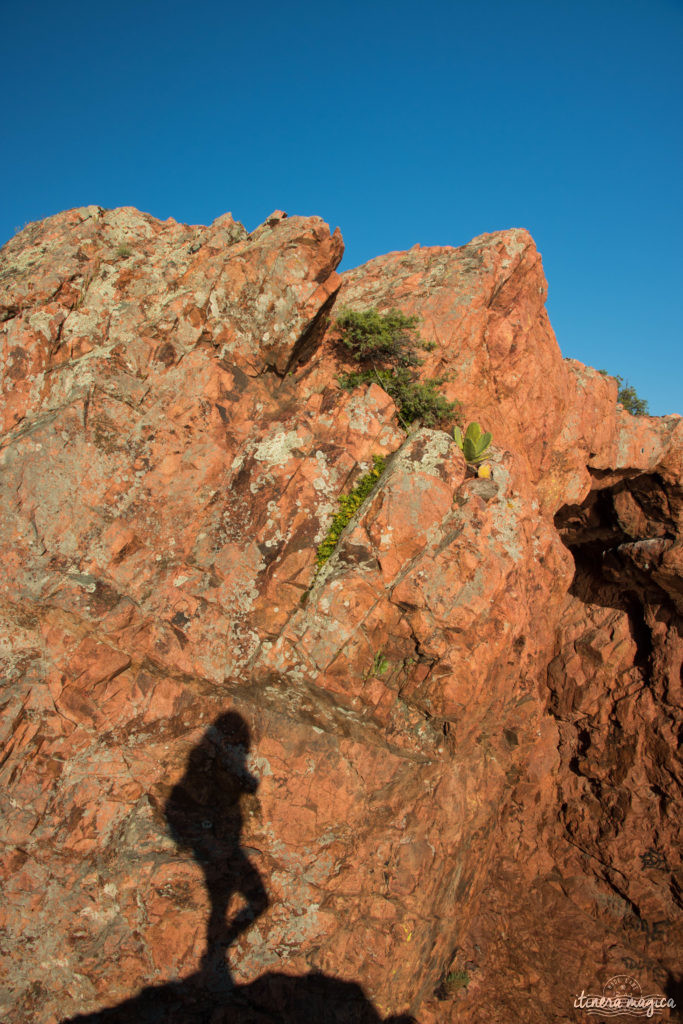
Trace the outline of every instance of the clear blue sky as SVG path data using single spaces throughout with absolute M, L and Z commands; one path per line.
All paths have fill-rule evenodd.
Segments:
M 158 217 L 205 224 L 228 209 L 251 230 L 274 209 L 321 216 L 342 230 L 347 248 L 343 268 L 415 243 L 460 245 L 479 233 L 516 226 L 530 229 L 543 256 L 550 287 L 548 309 L 563 353 L 628 378 L 657 414 L 683 411 L 683 158 L 683 0 L 409 0 L 323 2 L 120 0 L 116 3 L 68 0 L 3 6 L 3 158 L 0 167 L 0 241 L 10 238 L 17 226 L 77 205 L 133 205 Z

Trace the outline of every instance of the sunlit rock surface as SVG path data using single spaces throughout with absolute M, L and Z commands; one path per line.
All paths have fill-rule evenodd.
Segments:
M 673 992 L 680 979 L 681 897 L 680 705 L 683 428 L 680 417 L 633 418 L 616 404 L 616 382 L 561 356 L 544 308 L 546 289 L 539 253 L 525 230 L 483 235 L 462 248 L 414 248 L 337 275 L 344 244 L 321 220 L 275 214 L 250 235 L 227 214 L 208 228 L 160 221 L 135 211 L 88 207 L 29 226 L 1 250 L 2 400 L 0 407 L 2 732 L 2 1020 L 50 1024 L 111 1007 L 109 1020 L 213 1020 L 371 1022 L 411 1013 L 421 1024 L 576 1021 L 573 997 L 625 972 L 650 991 Z M 419 373 L 446 377 L 445 394 L 493 433 L 492 478 L 474 479 L 449 433 L 419 427 L 407 435 L 379 384 L 343 392 L 336 377 L 345 366 L 333 320 L 344 306 L 417 313 L 423 339 L 434 342 Z M 318 575 L 315 554 L 343 494 L 372 466 L 372 455 L 387 456 L 387 469 Z

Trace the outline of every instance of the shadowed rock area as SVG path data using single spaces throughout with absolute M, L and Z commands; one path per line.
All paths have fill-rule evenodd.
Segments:
M 0 254 L 2 565 L 0 584 L 2 885 L 0 1018 L 16 1024 L 86 1021 L 403 1021 L 412 1016 L 422 1024 L 539 1024 L 582 1020 L 574 998 L 627 974 L 646 992 L 679 993 L 682 889 L 680 776 L 683 428 L 680 417 L 632 417 L 617 404 L 617 382 L 561 355 L 545 311 L 546 282 L 534 241 L 523 229 L 483 235 L 462 247 L 414 248 L 337 275 L 344 244 L 320 219 L 275 214 L 249 235 L 228 213 L 208 227 L 162 222 L 135 210 L 87 207 L 27 226 Z M 473 478 L 449 432 L 420 426 L 404 431 L 392 400 L 377 383 L 343 391 L 337 377 L 348 368 L 334 323 L 340 308 L 419 314 L 426 350 L 419 375 L 446 378 L 444 394 L 493 434 L 491 480 Z M 375 454 L 387 467 L 318 574 L 315 555 L 343 495 L 372 467 Z

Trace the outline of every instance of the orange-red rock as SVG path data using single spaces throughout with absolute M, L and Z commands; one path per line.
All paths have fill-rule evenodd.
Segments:
M 459 249 L 444 247 L 390 254 L 339 277 L 342 240 L 318 219 L 275 214 L 250 236 L 228 214 L 207 228 L 89 206 L 30 226 L 2 249 L 0 310 L 2 343 L 0 639 L 5 675 L 2 717 L 3 1020 L 49 1024 L 118 1003 L 131 1020 L 160 1000 L 175 1001 L 175 1020 L 190 1021 L 208 999 L 217 1020 L 265 1020 L 313 1018 L 323 1004 L 341 1020 L 376 1021 L 408 1011 L 423 1023 L 577 1020 L 572 999 L 617 974 L 637 975 L 644 988 L 674 992 L 681 939 L 680 782 L 675 756 L 681 706 L 681 417 L 633 418 L 616 404 L 616 382 L 561 356 L 544 309 L 546 289 L 539 253 L 524 230 L 485 235 Z M 406 435 L 390 398 L 377 384 L 343 392 L 334 312 L 344 306 L 418 313 L 423 337 L 435 343 L 419 373 L 450 378 L 446 394 L 494 434 L 490 479 L 473 479 L 449 433 L 420 427 Z M 316 554 L 342 494 L 371 467 L 374 454 L 388 456 L 386 471 L 317 575 Z

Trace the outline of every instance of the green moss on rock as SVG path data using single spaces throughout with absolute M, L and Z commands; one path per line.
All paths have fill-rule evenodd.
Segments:
M 316 560 L 318 573 L 335 550 L 342 532 L 348 524 L 377 483 L 385 468 L 385 459 L 378 455 L 373 455 L 373 469 L 361 477 L 355 486 L 348 494 L 340 496 L 338 500 L 339 510 L 335 516 L 325 538 L 318 547 Z

